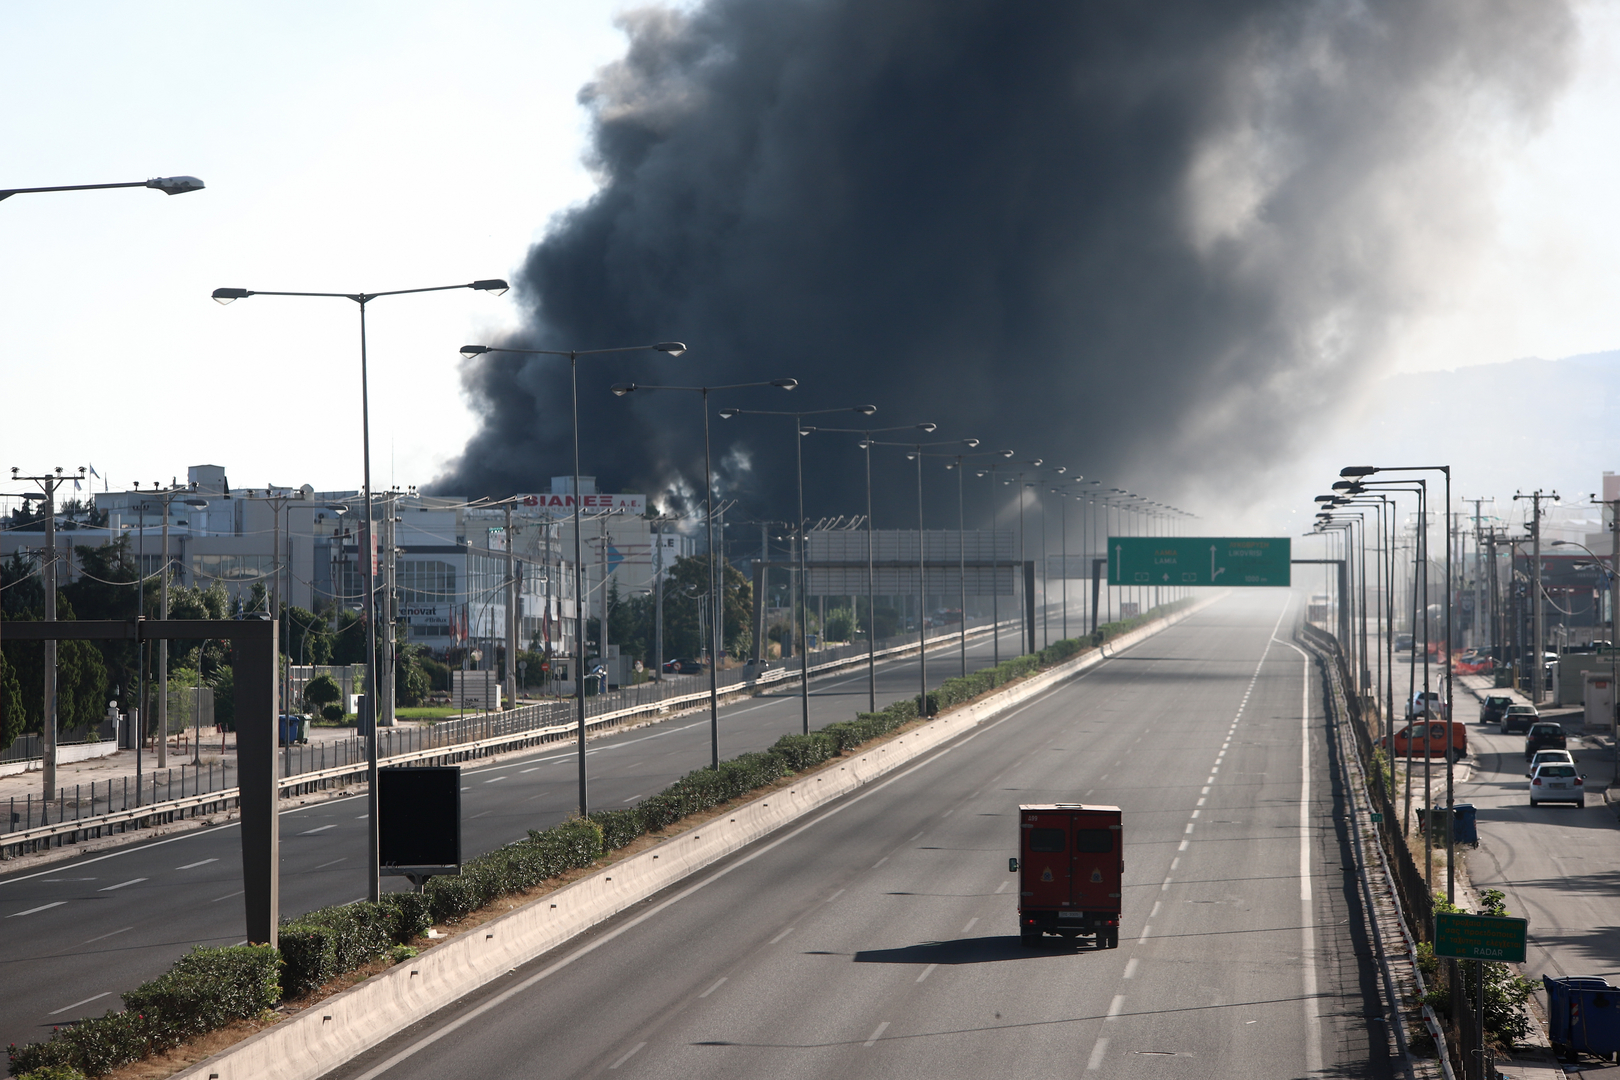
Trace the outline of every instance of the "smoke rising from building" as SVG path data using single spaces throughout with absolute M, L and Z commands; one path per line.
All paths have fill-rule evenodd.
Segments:
M 1386 370 L 1404 324 L 1436 302 L 1449 269 L 1476 255 L 1491 232 L 1491 147 L 1536 125 L 1565 80 L 1576 33 L 1570 10 L 1549 0 L 1191 0 L 1036 3 L 1019 0 L 712 0 L 686 11 L 647 8 L 622 17 L 629 48 L 580 93 L 595 122 L 591 163 L 602 183 L 592 200 L 558 217 L 518 274 L 530 324 L 504 345 L 577 349 L 682 339 L 691 351 L 677 360 L 654 353 L 580 360 L 583 467 L 609 489 L 702 492 L 701 421 L 696 395 L 637 391 L 621 401 L 606 393 L 611 382 L 718 384 L 794 376 L 802 388 L 716 393 L 713 406 L 777 409 L 876 404 L 875 426 L 934 420 L 938 439 L 972 437 L 1169 501 L 1242 499 L 1370 377 Z M 489 356 L 467 363 L 462 380 L 483 425 L 436 486 L 475 495 L 532 490 L 571 465 L 567 360 Z M 787 420 L 713 420 L 722 485 L 755 513 L 792 516 L 793 435 Z M 816 434 L 805 441 L 808 514 L 860 510 L 862 463 L 851 438 Z M 898 451 L 873 451 L 880 527 L 914 522 L 915 475 Z M 939 523 L 955 523 L 953 481 L 937 476 Z

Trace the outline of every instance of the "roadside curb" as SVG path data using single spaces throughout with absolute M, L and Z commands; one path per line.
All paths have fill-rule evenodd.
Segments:
M 179 1080 L 315 1080 L 484 985 L 558 947 L 579 934 L 802 817 L 915 760 L 985 722 L 1097 666 L 1119 652 L 1174 625 L 1226 597 L 1224 591 L 1113 640 L 1111 649 L 1094 649 L 973 704 L 954 709 L 894 739 L 796 778 L 793 787 L 768 793 L 707 824 L 701 825 L 453 938 L 175 1074 Z

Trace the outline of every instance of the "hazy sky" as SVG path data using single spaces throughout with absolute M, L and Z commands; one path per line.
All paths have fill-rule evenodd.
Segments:
M 356 486 L 359 472 L 356 308 L 349 301 L 260 297 L 221 307 L 208 298 L 215 286 L 318 291 L 389 290 L 513 275 L 553 214 L 590 195 L 593 179 L 580 162 L 589 120 L 575 95 L 625 44 L 614 22 L 623 0 L 510 3 L 369 3 L 31 5 L 11 7 L 0 52 L 1 187 L 136 180 L 179 173 L 202 177 L 208 190 L 171 198 L 146 189 L 16 196 L 0 204 L 0 347 L 6 359 L 0 463 L 30 472 L 92 463 L 118 484 L 182 477 L 187 464 L 225 464 L 234 482 Z M 1528 355 L 1554 357 L 1620 346 L 1614 295 L 1620 290 L 1620 234 L 1613 191 L 1620 158 L 1612 123 L 1620 97 L 1620 9 L 1611 3 L 1583 5 L 1580 65 L 1545 129 L 1506 128 L 1490 115 L 1465 118 L 1499 157 L 1498 170 L 1479 175 L 1499 214 L 1491 256 L 1441 284 L 1445 303 L 1403 328 L 1396 363 L 1407 371 L 1491 363 Z M 517 325 L 512 299 L 462 291 L 380 300 L 370 308 L 374 481 L 425 484 L 463 448 L 476 423 L 458 396 L 457 348 Z

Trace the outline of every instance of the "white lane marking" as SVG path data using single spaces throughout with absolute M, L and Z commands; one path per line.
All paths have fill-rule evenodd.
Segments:
M 929 963 L 914 981 L 919 984 L 925 980 L 937 967 L 938 963 Z
M 25 916 L 60 906 L 64 905 L 66 901 L 58 901 L 35 907 L 14 913 L 6 918 Z
M 920 831 L 906 842 L 910 843 L 920 838 L 925 834 L 921 831 Z
M 877 1040 L 890 1025 L 889 1021 L 884 1021 L 879 1024 L 863 1045 L 868 1048 L 874 1045 Z
M 365 820 L 369 818 L 369 813 L 356 816 L 355 820 Z
M 1194 831 L 1195 825 L 1190 821 L 1186 826 L 1184 832 L 1186 834 L 1190 834 Z
M 1179 844 L 1177 851 L 1182 852 L 1188 850 L 1190 843 L 1190 839 L 1185 839 Z
M 788 927 L 771 940 L 768 944 L 775 945 L 781 941 L 794 931 L 794 927 Z
M 101 993 L 64 1007 L 51 1011 L 47 1015 L 54 1016 L 59 1014 L 79 1007 L 108 996 L 112 993 L 111 991 Z
M 1111 1020 L 1117 1017 L 1122 1011 L 1125 1000 L 1124 995 L 1115 995 L 1112 1000 L 1110 1006 L 1106 1015 L 1105 1020 Z
M 234 897 L 243 895 L 245 890 L 239 890 L 237 891 L 214 899 L 211 903 L 215 902 L 219 902 L 230 899 Z
M 493 810 L 488 810 L 475 815 L 467 820 L 475 820 L 493 813 Z
M 502 781 L 510 777 L 506 775 L 502 775 L 483 781 L 486 784 L 490 784 Z
M 995 894 L 1000 894 L 1007 888 L 1010 883 L 1009 881 L 1005 881 L 995 890 Z
M 527 769 L 520 770 L 521 775 L 522 774 L 532 773 L 530 772 L 538 771 L 539 766 L 535 766 Z
M 176 869 L 181 870 L 191 869 L 220 861 L 216 858 L 208 858 L 177 867 Z
M 1158 901 L 1155 901 L 1154 905 L 1150 912 L 1150 919 L 1157 916 L 1162 906 L 1162 900 Z
M 941 819 L 946 818 L 950 816 L 954 811 L 954 807 L 952 810 L 948 810 L 941 814 Z
M 1133 978 L 1139 964 L 1138 958 L 1132 958 L 1127 963 L 1122 975 L 1123 980 Z
M 1095 1043 L 1087 1063 L 1087 1071 L 1098 1070 L 1101 1066 L 1107 1050 L 1109 1042 L 1108 1037 L 1101 1037 Z
M 131 930 L 133 927 L 129 926 L 107 933 L 92 938 L 80 943 L 81 945 L 93 943 Z
M 1201 795 L 1207 795 L 1210 790 L 1210 786 L 1206 786 L 1201 790 Z
M 1137 942 L 1138 945 L 1145 943 L 1149 938 L 1151 931 L 1151 924 L 1145 924 Z
M 1196 809 L 1191 813 L 1191 818 L 1195 820 L 1200 816 L 1201 810 Z
M 699 995 L 700 999 L 708 997 L 727 981 L 727 977 L 721 977 L 707 989 Z
M 318 827 L 303 831 L 297 834 L 301 836 L 313 835 L 338 827 L 335 823 Z
M 977 916 L 969 919 L 961 932 L 965 934 L 970 931 L 975 924 L 980 920 Z
M 830 903 L 839 898 L 847 890 L 841 888 L 827 898 L 825 902 Z
M 1195 806 L 1202 807 L 1205 803 L 1207 801 L 1205 797 L 1200 797 Z
M 625 1063 L 645 1046 L 646 1041 L 637 1044 L 615 1062 L 609 1066 L 609 1070 L 616 1070 Z
M 341 857 L 319 865 L 312 869 L 317 870 L 325 868 L 347 860 L 347 857 Z
M 1161 884 L 1161 892 L 1167 891 L 1168 887 L 1172 882 L 1172 878 L 1167 876 Z
M 1321 1043 L 1316 999 L 1318 991 L 1312 886 L 1310 872 L 1311 819 L 1310 814 L 1311 778 L 1310 767 L 1310 658 L 1304 651 L 1288 642 L 1283 642 L 1300 654 L 1302 662 L 1301 733 L 1302 737 L 1299 818 L 1300 839 L 1299 864 L 1302 940 L 1303 1003 L 1308 1030 L 1305 1042 L 1307 1074 L 1315 1074 L 1322 1069 Z
M 1179 860 L 1179 855 L 1172 859 L 1169 869 L 1173 872 L 1178 868 Z
M 131 885 L 150 880 L 145 877 L 140 877 L 102 888 L 96 891 L 113 891 Z
M 885 856 L 872 866 L 874 870 L 880 867 L 888 861 L 889 857 Z

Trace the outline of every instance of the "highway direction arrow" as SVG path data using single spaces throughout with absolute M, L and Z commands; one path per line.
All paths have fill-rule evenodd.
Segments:
M 1290 539 L 1286 537 L 1110 537 L 1109 585 L 1165 585 L 1255 587 L 1286 587 L 1290 585 Z

